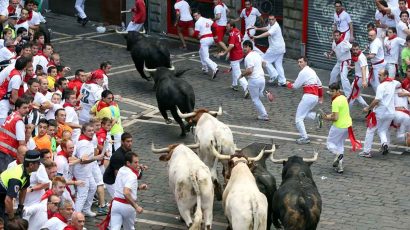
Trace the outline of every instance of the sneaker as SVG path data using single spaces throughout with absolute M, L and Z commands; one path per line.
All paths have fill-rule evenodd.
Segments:
M 278 84 L 278 86 L 283 87 L 287 87 L 287 84 L 285 83 L 281 83 L 283 84 Z
M 337 167 L 343 158 L 345 156 L 342 154 L 336 154 L 336 156 L 333 162 L 333 167 Z
M 265 121 L 269 121 L 270 120 L 268 116 L 258 116 L 257 119 L 260 120 Z
M 359 153 L 359 156 L 367 158 L 371 158 L 372 157 L 371 153 L 365 152 L 363 151 Z
M 318 126 L 318 128 L 322 128 L 323 124 L 323 118 L 321 113 L 316 113 L 316 119 Z
M 274 83 L 275 79 L 276 78 L 270 78 L 268 81 L 268 83 Z
M 81 24 L 83 26 L 85 26 L 89 21 L 90 20 L 86 17 L 87 18 L 82 19 Z
M 108 213 L 108 209 L 107 205 L 106 205 L 102 207 L 98 207 L 98 212 L 97 210 L 98 214 L 102 215 L 106 215 Z
M 219 70 L 217 67 L 213 72 L 212 79 L 215 79 L 219 71 Z
M 311 142 L 309 138 L 300 138 L 296 140 L 296 143 L 299 144 L 309 144 Z
M 82 213 L 87 217 L 95 217 L 97 214 L 91 211 L 87 211 Z
M 235 86 L 232 85 L 231 88 L 232 89 L 235 91 L 238 91 L 239 89 L 239 87 L 237 85 Z
M 387 144 L 383 144 L 381 148 L 381 151 L 382 155 L 385 155 L 389 153 L 389 149 Z
M 343 172 L 343 165 L 342 161 L 339 161 L 338 166 L 337 164 L 337 168 L 335 168 L 336 172 L 340 174 L 344 173 Z M 342 153 L 341 155 L 343 155 Z
M 82 21 L 81 17 L 77 16 L 77 23 L 81 24 Z
M 244 94 L 244 98 L 247 99 L 249 98 L 250 94 L 249 90 L 247 89 L 246 89 Z
M 207 74 L 208 73 L 208 69 L 206 68 L 202 68 L 202 72 L 205 74 Z
M 269 91 L 265 91 L 265 94 L 267 98 L 270 102 L 273 102 L 274 98 L 272 93 Z

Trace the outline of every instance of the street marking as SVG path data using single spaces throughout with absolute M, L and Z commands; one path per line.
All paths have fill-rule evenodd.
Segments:
M 81 38 L 74 38 L 76 39 L 66 40 L 54 42 L 55 43 L 61 44 L 64 43 L 74 42 L 79 41 L 84 39 Z
M 150 220 L 137 218 L 137 223 L 143 223 L 152 225 L 156 225 L 166 227 L 170 227 L 178 229 L 186 229 L 187 227 L 183 225 L 179 225 L 173 224 L 162 222 Z
M 101 34 L 99 33 L 95 31 L 96 32 L 90 32 L 76 35 L 76 36 L 81 37 L 82 37 L 95 34 Z M 107 29 L 105 33 L 104 34 L 106 33 L 113 32 L 115 31 L 112 29 Z M 117 33 L 112 33 L 115 34 Z
M 72 36 L 70 37 L 63 37 L 54 39 L 50 39 L 52 40 L 50 41 L 54 43 L 61 40 L 71 39 L 75 38 Z
M 160 216 L 162 216 L 174 218 L 179 218 L 179 214 L 164 213 L 164 212 L 153 211 L 145 210 L 144 208 L 144 214 L 150 214 Z M 213 220 L 212 225 L 216 225 L 226 227 L 228 226 L 228 224 L 220 222 L 214 221 Z
M 52 33 L 57 34 L 63 36 L 71 37 L 75 35 L 72 35 L 64 33 L 53 31 L 52 32 Z
M 85 40 L 92 41 L 99 43 L 100 43 L 104 44 L 118 47 L 122 48 L 126 48 L 126 45 L 123 45 L 115 43 L 104 41 L 102 41 L 90 38 L 85 38 Z
M 100 33 L 96 35 L 87 37 L 85 37 L 89 39 L 92 38 L 101 37 L 114 35 L 117 33 L 111 33 L 113 32 L 107 33 L 108 32 L 101 34 Z

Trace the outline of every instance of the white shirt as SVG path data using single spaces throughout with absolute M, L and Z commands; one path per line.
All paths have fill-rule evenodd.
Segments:
M 79 120 L 78 115 L 74 108 L 75 107 L 68 106 L 64 108 L 66 112 L 66 118 L 65 122 L 68 123 L 66 122 L 77 124 L 79 124 Z M 74 129 L 73 128 L 72 135 L 72 140 L 73 140 L 75 144 L 77 140 L 81 133 L 81 130 L 78 128 Z
M 184 22 L 188 21 L 192 21 L 193 19 L 191 15 L 190 7 L 188 3 L 184 0 L 181 1 L 177 2 L 176 2 L 174 6 L 174 9 L 178 11 L 179 11 L 180 15 L 180 21 L 184 21 Z
M 28 32 L 29 28 L 29 23 L 27 20 L 19 24 L 16 24 L 15 27 L 15 31 L 17 32 L 18 29 L 22 27 L 26 29 Z
M 270 35 L 268 38 L 269 46 L 267 53 L 268 52 L 276 54 L 281 54 L 286 52 L 285 42 L 282 35 L 281 29 L 278 23 L 276 21 L 275 24 L 271 26 L 272 25 L 268 25 L 267 28 L 268 28 L 268 32 Z
M 36 69 L 37 65 L 41 65 L 43 68 L 43 72 L 46 72 L 47 74 L 49 60 L 44 56 L 42 55 L 37 55 L 33 57 L 33 62 L 32 64 L 34 68 L 34 71 L 36 71 Z
M 303 86 L 312 85 L 322 86 L 322 84 L 319 78 L 314 70 L 309 66 L 305 66 L 299 73 L 297 78 L 293 84 L 293 88 L 299 88 Z
M 57 174 L 61 175 L 67 180 L 72 180 L 73 177 L 71 169 L 69 165 L 69 163 L 66 157 L 61 155 L 57 155 L 54 160 L 57 166 Z
M 246 14 L 246 8 L 242 10 L 240 14 L 240 18 L 243 18 L 245 21 L 245 28 L 247 29 L 254 26 L 256 22 L 257 18 L 261 16 L 261 14 L 257 8 L 252 7 L 252 9 L 248 16 Z
M 362 77 L 362 67 L 366 66 L 366 79 L 368 79 L 369 72 L 367 59 L 365 55 L 362 53 L 361 53 L 358 58 L 358 60 L 359 61 L 355 62 L 355 75 L 359 77 Z
M 403 30 L 408 29 L 409 29 L 408 25 L 400 20 L 397 24 L 396 27 L 397 32 L 397 36 L 403 39 L 406 39 L 407 35 L 407 33 Z
M 91 114 L 90 116 L 90 111 L 92 107 L 96 102 L 97 101 L 101 99 L 101 93 L 102 93 L 104 89 L 100 86 L 98 84 L 92 83 L 86 83 L 84 84 L 83 84 L 80 91 L 83 96 L 81 100 L 81 104 L 82 108 L 80 112 L 79 113 L 79 120 L 84 121 L 89 121 Z
M 406 41 L 404 39 L 397 37 L 391 40 L 387 39 L 389 38 L 387 36 L 384 40 L 384 55 L 386 63 L 390 63 L 397 64 L 400 52 L 400 46 L 404 46 Z
M 257 53 L 253 51 L 252 51 L 248 53 L 245 58 L 244 63 L 246 69 L 253 67 L 253 71 L 251 75 L 250 76 L 251 79 L 262 78 L 264 78 L 264 72 L 262 66 L 262 57 Z
M 30 177 L 30 186 L 34 186 L 38 184 L 43 184 L 52 182 L 49 180 L 46 170 L 43 164 L 40 164 L 40 165 L 37 171 L 32 173 Z M 27 192 L 26 195 L 24 202 L 25 207 L 26 206 L 30 206 L 30 205 L 39 203 L 41 200 L 42 195 L 45 193 L 45 189 L 43 189 L 31 192 Z
M 340 62 L 351 59 L 351 54 L 350 49 L 352 48 L 352 44 L 348 41 L 346 40 L 342 40 L 338 45 L 334 40 L 332 44 L 332 49 L 335 53 L 337 61 L 338 62 Z
M 124 187 L 131 189 L 131 195 L 134 201 L 137 201 L 138 180 L 137 176 L 131 171 L 131 169 L 126 166 L 122 166 L 118 171 L 118 174 L 117 174 L 114 186 L 114 197 L 122 198 L 123 199 L 125 198 L 123 194 Z
M 350 29 L 349 24 L 350 23 L 352 22 L 350 15 L 344 10 L 339 14 L 341 15 L 337 15 L 336 11 L 334 14 L 334 22 L 336 25 L 337 30 L 338 30 L 341 32 L 345 32 L 349 30 Z
M 403 108 L 408 109 L 408 103 L 409 105 L 408 98 L 406 97 L 400 97 L 399 94 L 403 89 L 402 88 L 398 88 L 397 90 L 396 88 L 394 99 L 394 103 L 395 107 L 405 107 Z
M 395 22 L 396 20 L 396 26 L 399 23 L 400 19 L 400 15 L 401 11 L 399 7 L 391 7 L 390 10 L 391 8 L 391 12 L 394 16 Z M 410 9 L 407 9 L 407 11 L 410 15 Z
M 374 64 L 378 62 L 379 62 L 384 59 L 384 54 L 383 45 L 380 39 L 376 38 L 375 40 L 370 43 L 369 52 L 369 53 L 374 54 L 376 55 L 371 59 L 371 63 Z
M 75 154 L 73 155 L 79 159 L 83 157 L 83 156 L 87 156 L 89 160 L 90 159 L 94 156 L 94 145 L 91 141 L 85 140 L 81 140 L 76 143 L 76 148 L 74 153 Z M 86 164 L 78 164 L 74 165 L 73 170 L 73 174 L 77 179 L 94 177 L 93 176 L 92 171 L 93 167 L 92 166 L 93 162 Z
M 59 109 L 63 108 L 62 105 L 58 104 L 53 104 L 52 108 L 51 108 L 47 111 L 45 115 L 46 115 L 46 119 L 48 120 L 53 119 L 55 119 L 55 111 L 57 111 Z
M 227 24 L 227 11 L 228 9 L 226 5 L 224 4 L 222 5 L 218 4 L 218 5 L 214 7 L 214 12 L 215 18 L 217 14 L 220 14 L 220 17 L 216 22 L 218 26 L 226 26 Z
M 387 3 L 389 8 L 398 7 L 399 5 L 398 0 L 386 0 Z
M 198 31 L 199 33 L 199 37 L 200 37 L 207 34 L 212 34 L 211 25 L 212 27 L 213 22 L 212 20 L 202 17 L 200 17 L 195 23 L 195 31 Z
M 393 82 L 395 81 L 390 82 L 386 81 L 382 83 L 377 87 L 375 99 L 379 100 L 379 104 L 377 106 L 374 110 L 376 114 L 376 116 L 381 117 L 387 115 L 394 115 L 395 111 L 394 101 L 394 97 L 397 83 Z
M 45 228 L 49 230 L 62 230 L 68 225 L 66 224 L 56 217 L 53 217 L 47 221 L 42 227 L 43 228 Z
M 380 23 L 388 26 L 389 27 L 394 27 L 396 26 L 396 22 L 394 18 L 390 18 L 388 14 L 383 15 L 379 10 L 376 10 L 375 16 L 375 20 L 378 21 L 380 21 Z
M 36 92 L 36 95 L 35 93 L 33 102 L 36 103 L 40 105 L 48 101 L 46 97 L 42 94 L 40 92 Z
M 37 148 L 37 147 L 33 138 L 31 136 L 27 143 L 27 146 L 28 150 L 33 150 Z
M 19 89 L 23 82 L 21 76 L 19 75 L 15 75 L 13 76 L 12 76 L 9 82 L 7 92 L 11 92 L 13 90 L 19 90 Z M 8 99 L 0 99 L 0 118 L 6 118 L 9 110 L 11 109 L 10 103 Z
M 36 12 L 34 11 L 32 12 L 32 16 L 31 20 L 28 21 L 28 25 L 31 26 L 39 25 L 41 21 L 40 15 Z
M 7 47 L 4 47 L 0 49 L 0 62 L 12 59 L 15 55 L 15 53 L 10 51 Z

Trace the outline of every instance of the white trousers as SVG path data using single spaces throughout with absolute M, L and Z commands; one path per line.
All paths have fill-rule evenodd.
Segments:
M 120 146 L 121 148 L 121 137 L 123 133 L 119 133 L 119 134 L 112 135 L 114 136 L 114 148 L 115 152 Z
M 268 73 L 272 79 L 271 71 L 273 75 L 274 74 L 273 69 L 274 69 L 272 63 L 274 64 L 278 75 L 278 83 L 281 84 L 286 84 L 286 79 L 283 67 L 283 61 L 284 53 L 279 54 L 274 51 L 275 50 L 268 49 L 264 55 L 263 58 L 266 63 L 266 67 L 265 67 L 268 71 Z
M 141 23 L 143 24 L 137 24 L 131 21 L 130 21 L 126 29 L 127 32 L 132 31 L 134 31 L 139 32 L 143 26 L 145 24 Z
M 358 98 L 352 99 L 349 102 L 349 106 L 352 106 L 357 99 L 357 102 L 364 107 L 367 107 L 368 105 L 366 101 L 365 101 L 361 95 L 361 91 L 363 90 L 362 83 L 362 78 L 360 77 L 355 76 L 355 80 L 352 82 L 351 89 L 351 93 L 354 93 L 356 89 L 354 87 L 355 82 L 357 79 L 357 84 L 359 88 L 359 93 L 357 97 Z M 350 95 L 346 97 L 350 98 Z
M 340 61 L 338 60 L 332 70 L 330 74 L 329 86 L 330 85 L 333 83 L 337 83 L 339 74 L 340 74 L 340 78 L 342 86 L 342 88 L 346 97 L 349 97 L 351 92 L 351 84 L 348 78 L 347 79 L 348 71 L 348 67 L 350 63 L 350 61 Z
M 343 154 L 344 152 L 344 145 L 345 141 L 348 136 L 348 128 L 338 128 L 332 125 L 329 131 L 329 133 L 327 139 L 327 149 L 334 154 Z
M 304 123 L 304 120 L 306 117 L 312 120 L 314 120 L 316 116 L 316 112 L 312 112 L 313 108 L 317 105 L 319 99 L 318 96 L 311 94 L 304 94 L 298 106 L 296 113 L 295 121 L 296 127 L 298 131 L 302 138 L 308 138 Z
M 238 78 L 240 77 L 241 73 L 240 64 L 243 59 L 239 59 L 241 60 L 231 61 L 230 60 L 230 65 L 232 69 L 232 86 L 237 86 L 238 84 Z M 239 78 L 239 83 L 245 92 L 246 88 L 247 90 L 248 84 L 248 83 L 245 77 L 244 77 L 240 79 Z
M 397 129 L 396 137 L 399 142 L 404 142 L 405 140 L 405 134 L 410 131 L 410 117 L 409 115 L 405 113 L 400 111 L 396 111 L 394 117 L 393 122 L 396 126 L 400 126 Z
M 202 38 L 200 41 L 200 46 L 199 53 L 202 65 L 202 68 L 207 70 L 208 68 L 208 67 L 213 71 L 215 71 L 217 67 L 217 64 L 209 58 L 209 47 L 214 44 L 214 41 L 212 37 L 205 37 L 207 38 Z
M 87 178 L 77 178 L 75 179 L 84 181 L 84 186 L 78 186 L 77 189 L 77 197 L 75 203 L 75 211 L 80 212 L 90 212 L 94 195 L 95 195 L 97 188 L 96 181 L 95 183 L 94 177 L 89 177 Z
M 256 78 L 250 78 L 248 81 L 248 88 L 252 101 L 256 108 L 257 112 L 259 116 L 267 116 L 267 113 L 265 108 L 260 99 L 260 97 L 264 97 L 263 93 L 265 88 L 265 78 L 263 77 L 260 77 Z
M 377 87 L 378 87 L 380 83 L 378 75 L 378 73 L 380 69 L 384 69 L 386 65 L 384 61 L 383 63 L 375 65 L 372 65 L 373 71 L 373 77 L 371 81 L 369 82 L 371 85 L 375 93 L 377 91 Z M 370 79 L 370 76 L 369 77 Z
M 84 11 L 85 10 L 84 6 L 85 2 L 85 0 L 76 0 L 75 5 L 75 9 L 77 10 L 78 14 L 79 17 L 83 19 L 87 17 Z
M 394 63 L 387 63 L 385 67 L 386 71 L 387 69 L 389 73 L 389 77 L 395 79 L 396 74 L 397 72 L 396 68 L 396 64 Z
M 114 190 L 114 185 L 105 184 L 105 189 L 106 187 L 108 194 L 109 192 L 110 197 L 113 198 L 114 196 L 115 188 Z
M 29 206 L 25 206 L 24 209 L 23 215 L 23 219 L 27 220 L 30 224 L 28 230 L 36 230 L 41 229 L 43 225 L 47 222 L 48 218 L 47 211 L 47 201 L 42 201 L 44 202 L 34 204 Z
M 97 186 L 104 185 L 103 178 L 100 167 L 99 166 L 97 162 L 98 161 L 95 161 L 90 164 L 93 164 L 93 168 L 92 172 L 95 183 Z
M 380 139 L 381 144 L 389 144 L 388 140 L 390 139 L 388 136 L 389 128 L 391 123 L 394 118 L 394 115 L 388 115 L 378 116 L 376 115 L 377 124 L 376 126 L 371 128 L 367 128 L 364 146 L 364 152 L 369 152 L 371 151 L 371 147 L 373 142 L 374 134 L 377 130 L 378 135 Z
M 136 212 L 134 208 L 131 205 L 122 203 L 114 200 L 112 203 L 111 214 L 110 226 L 110 230 L 120 230 L 123 225 L 123 229 L 130 230 L 134 230 L 135 220 L 136 216 Z

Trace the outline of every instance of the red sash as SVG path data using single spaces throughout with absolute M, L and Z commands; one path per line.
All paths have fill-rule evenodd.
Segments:
M 376 126 L 377 124 L 376 116 L 375 112 L 371 111 L 366 117 L 366 121 L 367 125 L 368 128 L 372 128 Z
M 213 36 L 212 32 L 211 34 L 207 34 L 200 36 L 200 40 L 204 38 L 210 37 L 214 37 Z
M 380 61 L 375 63 L 371 63 L 370 69 L 369 72 L 369 83 L 373 78 L 373 66 L 376 65 L 380 64 L 384 62 L 384 59 L 383 59 Z
M 348 99 L 348 102 L 357 98 L 360 92 L 360 87 L 358 85 L 359 77 L 357 76 L 356 75 L 353 83 L 352 91 Z
M 122 198 L 114 197 L 114 198 L 111 202 L 111 204 L 109 208 L 109 210 L 105 219 L 99 224 L 97 224 L 97 226 L 99 229 L 100 230 L 106 230 L 108 227 L 110 222 L 111 216 L 111 212 L 112 204 L 114 200 L 121 203 L 125 204 L 129 204 L 127 200 Z
M 319 96 L 319 86 L 315 85 L 305 85 L 307 86 L 303 86 L 303 92 L 306 94 L 312 94 L 318 96 Z
M 357 150 L 362 148 L 362 146 L 360 142 L 361 141 L 356 140 L 353 130 L 352 126 L 351 125 L 348 129 L 348 135 L 352 145 L 352 149 L 354 153 Z
M 402 112 L 410 116 L 410 110 L 398 108 L 397 108 L 394 110 Z

